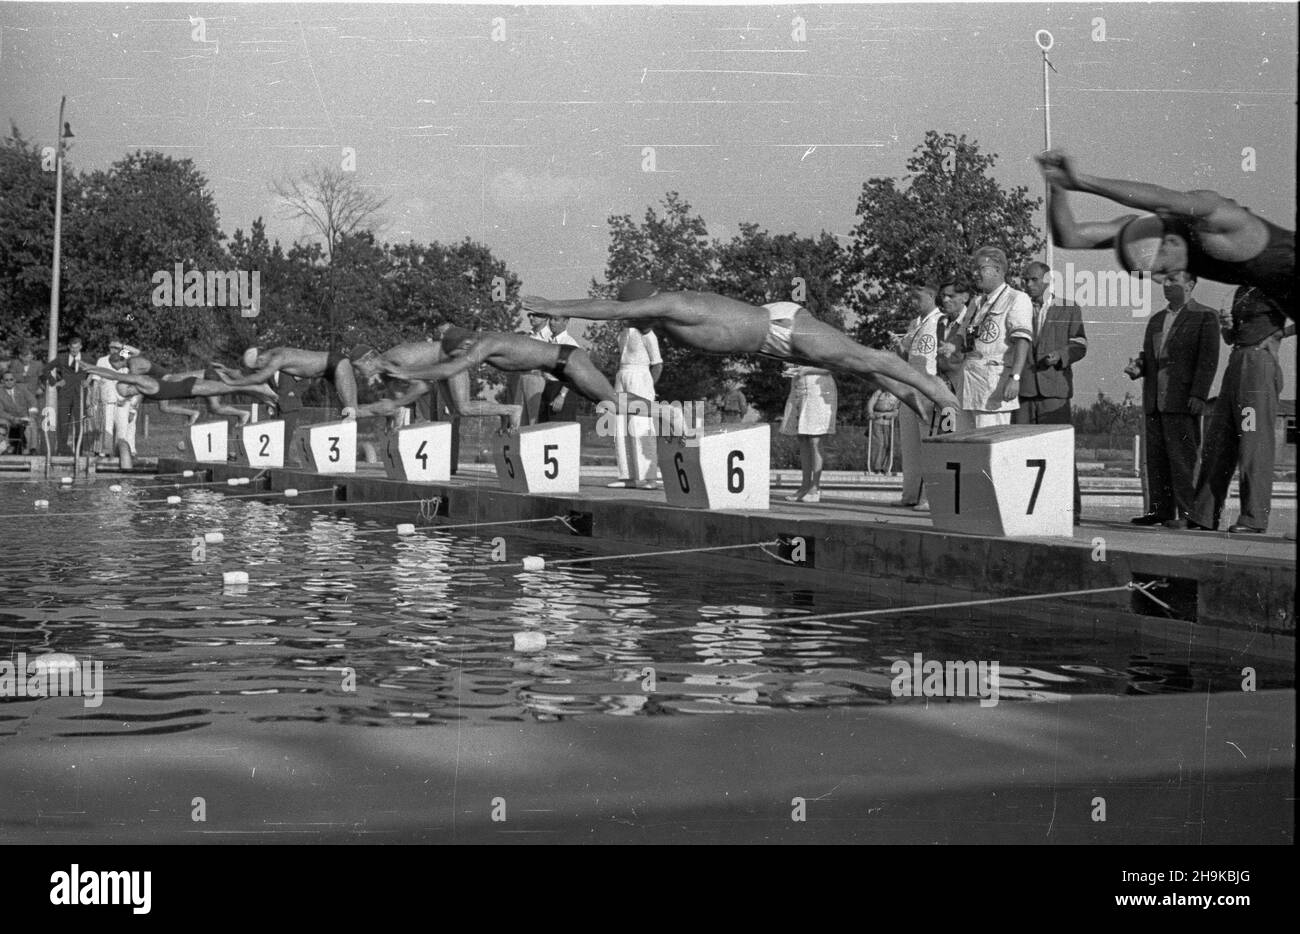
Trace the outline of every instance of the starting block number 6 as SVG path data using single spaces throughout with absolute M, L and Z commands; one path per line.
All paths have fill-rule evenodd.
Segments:
M 660 473 L 666 478 L 675 476 L 676 483 L 669 479 L 664 492 L 670 504 L 683 507 L 713 509 L 767 509 L 769 504 L 770 470 L 770 427 L 764 425 L 751 429 L 709 431 L 684 446 L 661 444 L 659 458 Z

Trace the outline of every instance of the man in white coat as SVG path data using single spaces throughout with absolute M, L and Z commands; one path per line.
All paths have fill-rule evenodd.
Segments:
M 127 397 L 118 392 L 119 383 L 94 376 L 91 388 L 91 398 L 95 407 L 94 425 L 97 431 L 96 454 L 101 457 L 116 456 L 118 441 L 125 441 L 133 455 L 135 451 L 136 416 L 140 398 L 138 394 Z M 109 353 L 96 361 L 97 366 L 127 373 L 126 357 L 131 353 L 138 352 L 133 348 L 127 348 L 121 340 L 115 339 L 109 343 Z
M 643 416 L 617 415 L 615 444 L 620 480 L 609 484 L 610 488 L 623 487 L 655 488 L 658 475 L 655 423 L 649 411 Z M 619 336 L 620 362 L 614 385 L 615 391 L 654 401 L 656 383 L 662 370 L 662 360 L 656 335 L 648 324 L 642 329 L 630 326 L 623 329 Z
M 915 284 L 911 290 L 911 301 L 917 313 L 899 347 L 900 356 L 918 371 L 937 377 L 937 351 L 946 330 L 942 327 L 943 314 L 936 304 L 937 287 L 929 284 Z M 928 505 L 924 494 L 921 459 L 922 449 L 921 440 L 932 433 L 933 405 L 927 401 L 926 405 L 931 411 L 931 419 L 924 419 L 907 407 L 900 407 L 899 426 L 903 472 L 903 491 L 899 506 L 926 509 Z

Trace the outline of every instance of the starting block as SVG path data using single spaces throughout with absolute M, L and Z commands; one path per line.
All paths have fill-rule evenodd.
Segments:
M 246 424 L 242 430 L 242 442 L 245 458 L 248 466 L 260 468 L 283 468 L 285 456 L 285 423 L 282 419 Z
M 427 422 L 390 431 L 383 452 L 383 458 L 388 479 L 425 483 L 434 482 L 444 482 L 450 480 L 452 423 L 448 422 Z
M 502 489 L 524 493 L 575 493 L 579 491 L 579 473 L 581 450 L 581 425 L 575 421 L 530 425 L 498 438 L 493 451 L 498 482 Z
M 1044 536 L 1073 537 L 1074 427 L 1019 425 L 992 427 L 922 439 L 922 465 L 934 528 L 941 530 L 998 537 Z
M 712 510 L 735 509 L 769 509 L 771 427 L 764 424 L 751 427 L 729 427 L 710 429 L 694 437 L 675 440 L 661 439 L 658 449 L 658 464 L 668 503 L 675 506 Z
M 227 443 L 228 424 L 225 419 L 196 422 L 189 427 L 186 440 L 186 448 L 189 459 L 202 463 L 226 463 L 228 454 Z
M 355 420 L 322 423 L 306 426 L 306 444 L 309 466 L 312 471 L 324 474 L 354 473 L 356 468 L 357 436 L 357 424 Z

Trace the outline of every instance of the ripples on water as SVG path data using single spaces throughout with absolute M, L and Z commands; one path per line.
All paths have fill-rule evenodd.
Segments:
M 787 708 L 892 704 L 890 664 L 897 659 L 999 660 L 1001 701 L 1049 700 L 1080 693 L 1126 694 L 1220 689 L 1239 682 L 1240 665 L 1180 646 L 1076 626 L 1018 620 L 995 608 L 955 611 L 951 618 L 915 615 L 815 622 L 769 622 L 769 618 L 879 606 L 866 591 L 814 589 L 776 567 L 745 570 L 713 561 L 613 562 L 532 572 L 468 569 L 491 561 L 491 536 L 358 534 L 392 526 L 362 517 L 304 510 L 190 490 L 181 509 L 128 504 L 151 493 L 111 494 L 102 483 L 51 497 L 49 485 L 0 487 L 0 514 L 27 512 L 35 495 L 52 498 L 50 513 L 84 511 L 85 517 L 5 520 L 3 578 L 0 582 L 0 659 L 55 651 L 104 662 L 103 706 L 84 710 L 79 702 L 0 698 L 0 736 L 28 730 L 59 736 L 182 732 L 232 717 L 246 721 L 324 721 L 359 724 L 520 721 L 591 715 L 762 713 Z M 591 554 L 575 541 L 526 539 L 499 529 L 514 560 L 533 552 L 553 559 Z M 209 546 L 205 564 L 191 561 L 189 535 L 223 529 L 226 542 Z M 544 632 L 550 644 L 536 655 L 515 652 L 511 635 L 524 629 Z M 251 583 L 245 588 L 222 588 L 222 570 L 247 570 Z M 63 703 L 51 725 L 32 723 L 41 703 Z M 1274 687 L 1293 683 L 1289 670 L 1269 671 Z M 929 602 L 935 595 L 917 586 L 914 602 Z M 356 690 L 342 689 L 351 668 Z

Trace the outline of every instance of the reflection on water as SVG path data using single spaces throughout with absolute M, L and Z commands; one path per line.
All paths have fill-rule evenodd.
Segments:
M 935 616 L 801 622 L 773 618 L 871 607 L 872 600 L 851 590 L 814 590 L 777 566 L 738 571 L 717 562 L 609 562 L 531 572 L 471 570 L 491 561 L 492 537 L 505 536 L 512 559 L 534 552 L 557 558 L 588 554 L 580 540 L 528 540 L 497 528 L 482 536 L 457 533 L 396 536 L 390 524 L 192 490 L 178 510 L 136 505 L 100 485 L 60 496 L 60 511 L 84 510 L 85 517 L 10 521 L 4 543 L 6 572 L 0 582 L 0 631 L 10 655 L 58 651 L 104 662 L 104 705 L 86 710 L 74 699 L 0 698 L 0 735 L 162 734 L 228 721 L 326 721 L 366 725 L 541 720 L 593 715 L 769 714 L 783 709 L 937 702 L 892 697 L 890 664 L 918 652 L 932 659 L 1000 661 L 1000 697 L 1007 701 L 1061 700 L 1079 694 L 1223 690 L 1238 683 L 1239 661 L 1133 636 L 1024 621 L 995 608 Z M 513 650 L 512 634 L 529 629 L 547 635 L 547 649 L 530 655 Z M 207 561 L 192 560 L 190 539 L 206 530 L 223 530 L 225 543 L 207 546 Z M 0 512 L 22 512 L 31 499 L 14 488 L 0 491 Z M 1293 684 L 1289 669 L 1252 660 L 1273 687 Z M 249 585 L 222 588 L 222 570 L 247 570 Z M 934 596 L 918 586 L 917 603 Z

